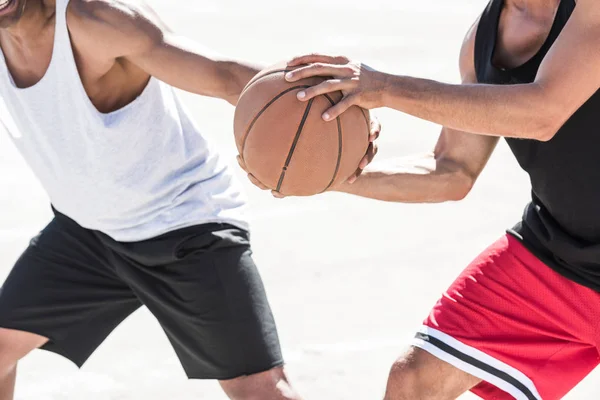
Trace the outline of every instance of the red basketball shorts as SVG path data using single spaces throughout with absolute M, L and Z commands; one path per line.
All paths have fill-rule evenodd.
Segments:
M 482 380 L 481 384 L 472 389 L 475 394 L 487 400 L 521 399 L 526 400 L 553 400 L 562 398 L 600 363 L 599 351 L 600 339 L 600 294 L 567 279 L 552 270 L 533 255 L 514 237 L 507 235 L 483 252 L 458 278 L 436 304 L 412 343 L 442 360 Z

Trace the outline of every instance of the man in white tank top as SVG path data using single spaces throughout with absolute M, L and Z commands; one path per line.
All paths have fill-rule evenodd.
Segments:
M 37 347 L 56 352 L 81 366 L 116 325 L 139 307 L 145 304 L 163 326 L 189 378 L 219 380 L 228 397 L 235 399 L 299 399 L 286 381 L 276 328 L 260 277 L 252 261 L 247 225 L 242 214 L 244 201 L 228 168 L 210 148 L 174 93 L 173 87 L 235 104 L 244 86 L 259 69 L 248 64 L 210 55 L 195 44 L 173 34 L 146 4 L 125 0 L 0 0 L 0 120 L 50 196 L 55 218 L 33 241 L 14 267 L 0 291 L 0 400 L 13 399 L 17 362 Z

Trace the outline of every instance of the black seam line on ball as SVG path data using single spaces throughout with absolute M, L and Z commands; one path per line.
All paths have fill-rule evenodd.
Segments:
M 343 149 L 343 136 L 340 116 L 336 118 L 338 133 L 338 155 L 335 170 L 333 176 L 331 180 L 327 186 L 323 191 L 324 192 L 328 190 L 332 186 L 336 179 L 340 168 Z M 332 106 L 335 105 L 334 100 L 327 94 L 323 95 L 328 99 Z
M 287 169 L 288 168 L 295 150 L 301 134 L 311 109 L 314 99 L 310 99 L 308 103 L 301 121 L 298 127 L 298 129 L 291 147 L 287 158 L 281 173 L 279 181 L 277 187 L 276 191 L 280 192 L 285 176 Z
M 253 119 L 245 133 L 244 138 L 242 144 L 242 150 L 241 154 L 243 160 L 244 159 L 245 147 L 247 139 L 253 127 L 262 114 L 274 103 L 286 94 L 294 90 L 299 89 L 305 89 L 311 87 L 307 85 L 299 85 L 287 89 L 277 95 L 266 104 L 257 114 Z

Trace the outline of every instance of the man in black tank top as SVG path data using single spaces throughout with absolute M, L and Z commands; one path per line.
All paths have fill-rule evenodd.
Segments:
M 317 75 L 332 78 L 297 95 L 301 102 L 330 91 L 343 90 L 344 99 L 322 115 L 325 120 L 332 120 L 352 104 L 367 108 L 390 107 L 444 126 L 433 156 L 428 173 L 369 169 L 353 183 L 346 183 L 335 190 L 386 201 L 409 202 L 438 202 L 463 199 L 470 190 L 496 146 L 499 137 L 505 137 L 518 162 L 531 178 L 532 196 L 521 221 L 481 255 L 462 274 L 439 301 L 416 336 L 411 351 L 396 362 L 390 374 L 386 399 L 451 399 L 470 389 L 484 399 L 560 399 L 597 365 L 600 359 L 600 189 L 600 134 L 600 2 L 594 0 L 525 0 L 492 0 L 467 34 L 460 54 L 461 86 L 380 72 L 346 58 L 321 55 L 299 56 L 290 65 L 308 64 L 288 74 L 289 81 Z

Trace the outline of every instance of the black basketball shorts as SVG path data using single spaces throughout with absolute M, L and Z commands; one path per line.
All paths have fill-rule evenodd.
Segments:
M 143 305 L 157 318 L 167 335 L 189 378 L 224 380 L 266 371 L 283 364 L 277 331 L 261 278 L 252 259 L 248 232 L 227 224 L 208 224 L 181 229 L 149 240 L 132 243 L 120 243 L 99 232 L 85 229 L 64 215 L 55 212 L 55 218 L 31 243 L 14 267 L 0 290 L 0 327 L 30 332 L 46 337 L 50 341 L 42 348 L 65 356 L 80 367 L 113 330 L 129 315 Z

